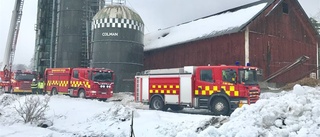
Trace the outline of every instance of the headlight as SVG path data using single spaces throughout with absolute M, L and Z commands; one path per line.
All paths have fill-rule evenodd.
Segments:
M 96 94 L 96 91 L 91 91 L 92 94 Z
M 240 102 L 238 103 L 244 104 L 248 104 L 248 101 L 246 100 L 240 100 Z
M 238 107 L 242 107 L 244 104 L 248 104 L 248 101 L 246 100 L 240 100 L 238 106 Z

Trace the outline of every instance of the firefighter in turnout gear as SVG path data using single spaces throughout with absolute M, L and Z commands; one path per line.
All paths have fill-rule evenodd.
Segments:
M 40 79 L 37 85 L 38 87 L 38 94 L 43 94 L 44 92 L 43 91 L 44 87 L 44 83 L 42 79 Z
M 36 79 L 33 79 L 31 84 L 32 94 L 36 94 L 38 89 L 38 83 L 37 85 Z

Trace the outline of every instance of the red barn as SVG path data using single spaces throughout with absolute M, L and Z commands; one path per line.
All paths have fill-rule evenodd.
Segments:
M 145 41 L 144 58 L 145 69 L 172 68 L 193 65 L 216 65 L 220 64 L 233 65 L 237 60 L 242 64 L 249 63 L 262 69 L 264 79 L 271 78 L 269 82 L 284 84 L 298 80 L 316 71 L 318 64 L 318 34 L 312 25 L 308 17 L 297 0 L 264 0 L 234 8 L 209 16 L 168 28 L 152 33 L 145 35 Z M 273 78 L 274 74 L 283 71 L 281 75 Z M 303 60 L 298 61 L 299 58 Z

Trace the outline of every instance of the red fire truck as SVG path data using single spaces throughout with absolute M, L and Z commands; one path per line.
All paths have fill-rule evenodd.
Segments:
M 114 80 L 114 75 L 113 71 L 109 69 L 99 68 L 47 68 L 44 73 L 45 91 L 46 92 L 52 95 L 59 94 L 64 94 L 69 95 L 74 97 L 87 98 L 94 98 L 104 100 L 113 96 Z
M 169 108 L 173 111 L 177 111 L 181 110 L 185 107 L 189 107 L 203 109 L 209 109 L 215 115 L 228 115 L 236 109 L 244 104 L 249 104 L 254 103 L 259 99 L 260 93 L 260 88 L 257 81 L 257 68 L 248 66 L 230 66 L 222 65 L 220 66 L 187 66 L 182 68 L 147 70 L 135 76 L 135 101 L 149 104 L 150 109 L 161 110 L 165 111 Z
M 24 71 L 18 70 L 14 72 L 4 71 L 0 71 L 0 85 L 1 89 L 5 91 L 7 93 L 32 93 L 31 90 L 31 83 L 34 78 L 36 78 L 36 73 L 34 72 Z

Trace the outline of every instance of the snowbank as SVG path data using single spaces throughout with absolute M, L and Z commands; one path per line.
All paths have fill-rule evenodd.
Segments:
M 219 128 L 210 127 L 203 132 L 202 132 L 197 136 L 202 137 L 211 136 L 242 137 L 248 137 L 267 136 L 271 137 L 276 136 L 295 136 L 316 137 L 320 136 L 320 131 L 319 127 L 320 119 L 320 107 L 319 109 L 320 101 L 320 93 L 318 88 L 303 87 L 299 85 L 295 85 L 292 92 L 283 92 L 269 96 L 265 99 L 261 99 L 255 105 L 245 106 L 236 110 L 230 117 L 230 121 L 226 123 Z

